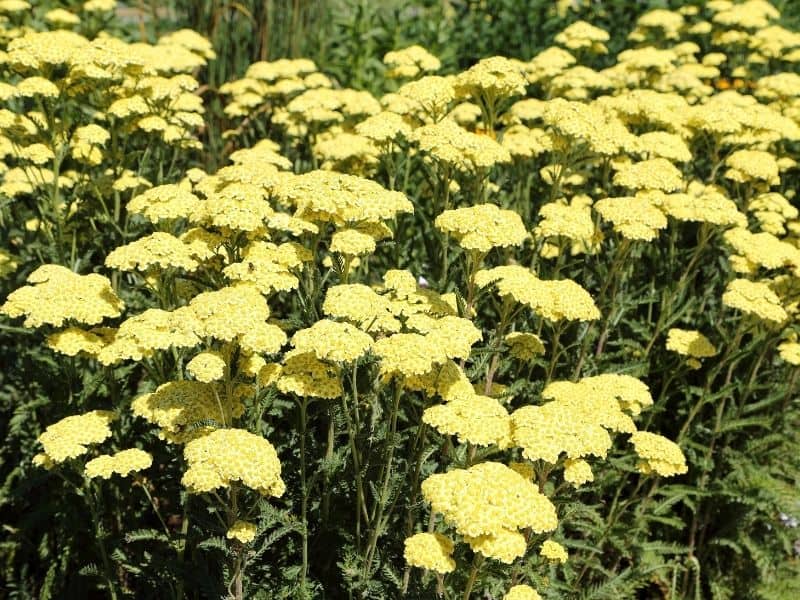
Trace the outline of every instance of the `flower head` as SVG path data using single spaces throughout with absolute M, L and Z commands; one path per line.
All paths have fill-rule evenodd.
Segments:
M 692 330 L 685 330 L 677 328 L 671 328 L 668 332 L 666 344 L 666 348 L 679 354 L 695 358 L 703 358 L 713 356 L 717 354 L 717 350 L 711 343 L 708 338 L 698 331 Z
M 145 469 L 151 466 L 152 462 L 152 456 L 148 453 L 137 448 L 123 450 L 112 455 L 101 455 L 87 462 L 85 466 L 85 472 L 86 476 L 91 478 L 98 477 L 105 479 L 109 479 L 112 474 L 118 474 L 124 477 L 128 475 L 132 472 L 137 472 Z
M 542 543 L 540 554 L 544 557 L 556 562 L 563 563 L 567 561 L 568 557 L 566 549 L 560 544 L 552 540 L 547 540 Z
M 385 54 L 383 61 L 389 69 L 385 75 L 390 78 L 413 78 L 421 73 L 436 72 L 441 66 L 441 61 L 422 47 L 418 45 L 413 45 L 400 50 L 391 51 Z
M 630 441 L 634 446 L 636 452 L 641 460 L 638 467 L 641 472 L 647 474 L 654 472 L 659 475 L 666 477 L 686 473 L 688 469 L 684 456 L 679 446 L 670 440 L 660 435 L 642 431 L 637 431 L 631 435 Z
M 511 587 L 508 592 L 504 595 L 502 600 L 541 600 L 541 597 L 535 589 L 528 585 L 524 584 L 520 584 Z
M 319 360 L 343 363 L 355 361 L 366 353 L 372 346 L 373 342 L 372 337 L 350 324 L 324 319 L 315 323 L 310 327 L 299 331 L 292 337 L 291 342 L 299 353 L 312 352 Z
M 89 445 L 101 443 L 111 435 L 110 422 L 116 418 L 114 414 L 108 411 L 95 410 L 84 414 L 67 417 L 56 423 L 47 427 L 44 433 L 39 436 L 38 441 L 44 446 L 44 452 L 48 459 L 54 463 L 61 463 L 68 459 L 77 457 L 87 452 Z
M 494 533 L 477 536 L 465 536 L 465 539 L 474 552 L 478 552 L 484 556 L 495 559 L 506 564 L 511 564 L 516 559 L 524 555 L 527 548 L 525 536 L 514 530 L 502 529 Z
M 43 265 L 34 271 L 28 278 L 29 285 L 18 289 L 8 295 L 6 302 L 0 308 L 1 312 L 11 317 L 25 316 L 24 327 L 39 327 L 46 324 L 58 326 L 69 320 L 85 324 L 93 325 L 99 323 L 106 317 L 118 317 L 125 305 L 115 294 L 108 279 L 100 274 L 79 275 L 64 267 L 57 265 Z
M 492 462 L 486 462 L 464 469 L 456 469 L 446 473 L 432 475 L 422 483 L 423 496 L 431 504 L 432 510 L 442 514 L 446 522 L 452 524 L 460 534 L 473 537 L 485 535 L 494 535 L 529 527 L 538 534 L 554 530 L 558 524 L 555 509 L 550 500 L 540 493 L 534 484 L 503 464 Z
M 482 204 L 471 207 L 447 210 L 440 214 L 435 220 L 435 224 L 438 229 L 455 237 L 460 245 L 465 249 L 486 252 L 495 247 L 503 247 L 519 245 L 529 236 L 519 214 L 513 211 L 501 209 L 492 204 Z
M 452 540 L 439 533 L 419 533 L 405 539 L 404 546 L 404 558 L 409 565 L 434 571 L 443 574 L 451 572 L 455 569 L 456 564 L 452 557 L 454 546 Z
M 507 411 L 495 398 L 474 394 L 461 398 L 453 399 L 446 403 L 428 408 L 423 412 L 423 421 L 445 435 L 456 435 L 460 443 L 471 443 L 477 445 L 496 445 L 501 448 L 508 447 L 511 442 L 511 421 Z
M 752 281 L 744 279 L 736 279 L 729 283 L 722 297 L 723 305 L 738 309 L 747 314 L 752 314 L 764 320 L 774 323 L 781 323 L 787 319 L 788 315 L 783 307 L 777 294 L 765 283 Z
M 237 520 L 226 533 L 226 538 L 231 540 L 235 539 L 244 544 L 252 542 L 255 538 L 257 534 L 257 524 L 241 520 Z
M 184 456 L 189 467 L 182 479 L 182 483 L 190 493 L 202 493 L 229 486 L 233 482 L 239 482 L 265 496 L 281 496 L 285 490 L 285 485 L 281 477 L 281 466 L 274 448 L 270 442 L 262 437 L 240 429 L 218 429 L 189 442 L 184 449 Z

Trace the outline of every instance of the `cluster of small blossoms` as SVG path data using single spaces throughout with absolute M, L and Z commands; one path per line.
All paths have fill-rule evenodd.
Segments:
M 503 600 L 541 600 L 540 594 L 532 587 L 526 584 L 519 584 L 511 587 L 507 593 L 503 596 Z
M 79 275 L 64 267 L 56 265 L 43 265 L 29 275 L 27 280 L 30 285 L 20 288 L 9 294 L 5 302 L 0 308 L 0 312 L 11 317 L 25 316 L 24 326 L 29 327 L 40 327 L 44 325 L 60 326 L 71 321 L 80 324 L 96 325 L 104 319 L 119 316 L 125 305 L 115 294 L 108 279 L 100 274 Z
M 422 483 L 423 496 L 431 505 L 432 510 L 443 515 L 445 522 L 451 525 L 475 551 L 508 563 L 525 553 L 527 545 L 519 529 L 528 528 L 537 533 L 552 532 L 558 525 L 555 509 L 550 500 L 540 493 L 533 482 L 501 463 L 485 462 L 466 469 L 458 469 L 442 474 L 434 474 Z
M 639 469 L 645 474 L 654 472 L 662 476 L 671 476 L 686 473 L 688 469 L 682 452 L 678 446 L 670 440 L 657 434 L 641 431 L 637 431 L 631 435 L 630 440 L 640 458 Z
M 228 487 L 236 481 L 266 496 L 281 496 L 285 490 L 285 485 L 281 477 L 281 466 L 274 448 L 267 440 L 260 436 L 238 429 L 218 429 L 190 442 L 185 446 L 184 453 L 188 466 L 182 480 L 188 491 L 195 493 L 209 492 L 222 487 Z
M 435 220 L 435 224 L 438 229 L 453 236 L 461 247 L 470 250 L 485 253 L 494 248 L 521 245 L 529 235 L 519 215 L 513 211 L 501 209 L 492 204 L 483 204 L 470 207 L 443 211 Z
M 138 396 L 131 404 L 132 413 L 159 427 L 159 435 L 168 441 L 175 443 L 183 443 L 201 436 L 214 427 L 212 424 L 226 424 L 241 416 L 244 412 L 243 398 L 250 390 L 246 387 L 239 387 L 231 397 L 226 396 L 223 385 L 186 380 L 168 382 L 158 387 L 155 391 Z M 197 427 L 197 423 L 204 423 L 203 427 Z
M 686 361 L 689 366 L 693 368 L 699 368 L 701 364 L 698 359 L 715 356 L 718 352 L 717 350 L 706 336 L 695 330 L 687 330 L 676 328 L 672 328 L 667 333 L 666 348 L 679 354 L 688 357 Z
M 508 297 L 517 303 L 525 305 L 548 321 L 555 322 L 564 320 L 590 321 L 600 318 L 600 312 L 589 293 L 573 280 L 541 280 L 530 270 L 518 265 L 509 265 L 480 270 L 475 277 L 475 283 L 480 287 L 494 286 L 502 297 Z
M 100 201 L 102 196 L 116 193 L 125 197 L 152 184 L 136 172 L 156 173 L 154 165 L 132 163 L 133 150 L 155 144 L 165 149 L 188 151 L 202 147 L 194 134 L 204 124 L 202 99 L 195 93 L 199 84 L 192 74 L 215 56 L 208 41 L 192 31 L 184 30 L 162 37 L 156 44 L 130 43 L 109 35 L 88 38 L 68 28 L 49 31 L 22 30 L 14 32 L 0 60 L 5 82 L 0 92 L 0 148 L 0 192 L 17 200 L 38 195 L 54 185 L 83 194 L 68 205 L 63 201 L 56 208 L 65 219 L 92 210 L 91 200 Z M 78 16 L 62 10 L 63 14 L 80 21 Z M 125 135 L 125 150 L 120 143 L 120 133 Z
M 234 539 L 244 544 L 252 542 L 255 538 L 257 534 L 257 525 L 246 521 L 238 520 L 230 527 L 225 536 L 229 539 Z
M 389 52 L 384 55 L 383 62 L 389 68 L 386 73 L 387 77 L 400 79 L 403 78 L 414 78 L 421 74 L 435 72 L 441 68 L 441 63 L 438 58 L 431 54 L 421 46 L 417 45 L 413 45 L 403 49 Z
M 455 569 L 456 564 L 452 557 L 454 546 L 452 540 L 439 533 L 420 533 L 407 538 L 404 543 L 405 548 L 404 555 L 406 562 L 410 565 L 434 571 L 442 574 L 451 572 Z
M 85 466 L 85 473 L 89 478 L 99 477 L 104 479 L 108 479 L 115 473 L 124 477 L 128 475 L 132 472 L 137 472 L 145 469 L 151 466 L 152 462 L 152 457 L 149 453 L 136 448 L 119 451 L 112 455 L 101 455 L 87 462 Z
M 68 459 L 75 458 L 87 452 L 90 444 L 99 444 L 112 435 L 109 425 L 116 417 L 112 412 L 97 410 L 84 414 L 67 417 L 48 427 L 39 437 L 38 441 L 43 445 L 44 452 L 36 456 L 35 462 L 47 466 L 64 462 Z

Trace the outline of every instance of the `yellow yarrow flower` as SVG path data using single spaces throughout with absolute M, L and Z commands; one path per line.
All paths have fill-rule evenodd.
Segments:
M 112 455 L 101 455 L 87 462 L 84 469 L 86 476 L 90 478 L 100 477 L 104 479 L 109 479 L 115 473 L 125 477 L 131 473 L 141 471 L 151 466 L 152 462 L 152 456 L 148 453 L 137 448 L 133 448 L 120 451 Z
M 433 55 L 420 45 L 413 45 L 402 49 L 391 51 L 385 54 L 383 58 L 383 63 L 389 68 L 386 73 L 386 77 L 391 78 L 411 78 L 415 77 L 421 73 L 435 72 L 441 68 L 441 63 L 438 58 Z
M 484 96 L 495 99 L 504 98 L 525 94 L 527 82 L 523 74 L 522 68 L 518 62 L 501 56 L 495 56 L 480 60 L 479 62 L 457 76 L 455 82 L 455 89 L 457 97 L 463 97 L 467 96 L 478 97 Z
M 478 552 L 484 556 L 495 559 L 506 564 L 511 564 L 516 559 L 524 555 L 527 548 L 526 537 L 517 531 L 502 529 L 492 534 L 481 535 L 475 537 L 465 536 L 465 540 L 474 552 Z
M 395 98 L 385 96 L 383 100 L 387 110 L 403 115 L 413 116 L 422 121 L 429 119 L 435 122 L 441 120 L 446 114 L 451 103 L 455 98 L 455 92 L 451 78 L 430 75 L 402 85 L 398 90 Z
M 112 435 L 109 425 L 116 417 L 112 412 L 108 411 L 95 410 L 84 414 L 67 417 L 56 423 L 47 427 L 44 433 L 39 436 L 38 440 L 44 448 L 44 453 L 49 460 L 57 464 L 86 453 L 90 444 L 99 444 Z
M 274 193 L 278 200 L 297 209 L 295 216 L 312 221 L 323 221 L 341 223 L 377 222 L 395 218 L 399 213 L 413 213 L 413 205 L 404 194 L 384 188 L 376 182 L 353 175 L 318 170 L 294 176 L 287 176 L 275 186 Z
M 542 392 L 543 398 L 561 399 L 566 400 L 579 398 L 583 395 L 589 395 L 604 403 L 613 405 L 614 400 L 619 401 L 619 408 L 637 416 L 643 409 L 653 405 L 653 399 L 647 384 L 630 375 L 613 373 L 606 373 L 594 376 L 585 377 L 577 382 L 554 381 L 549 384 Z M 631 422 L 625 420 L 626 425 L 618 430 L 623 431 L 633 431 Z
M 301 397 L 314 397 L 328 399 L 340 398 L 343 392 L 339 367 L 330 363 L 320 360 L 313 351 L 293 350 L 285 354 L 284 361 L 277 378 L 276 383 L 277 387 L 281 392 L 294 394 Z
M 542 600 L 541 597 L 535 589 L 528 585 L 524 584 L 520 584 L 511 587 L 508 592 L 504 595 L 502 600 Z
M 111 365 L 127 359 L 140 360 L 144 357 L 151 356 L 155 351 L 167 349 L 171 347 L 182 348 L 192 347 L 200 343 L 199 331 L 200 324 L 189 307 L 182 307 L 172 311 L 166 311 L 159 309 L 149 309 L 138 315 L 129 318 L 122 323 L 109 343 L 98 352 L 98 359 L 102 365 Z
M 529 460 L 542 460 L 556 465 L 562 452 L 572 459 L 590 455 L 605 457 L 611 445 L 611 438 L 608 432 L 598 421 L 595 415 L 589 414 L 580 404 L 555 401 L 539 406 L 526 406 L 516 410 L 511 416 L 513 444 L 522 449 L 523 456 Z
M 652 404 L 652 399 L 646 386 L 632 377 L 612 374 L 586 378 L 578 382 L 560 381 L 550 383 L 542 392 L 543 398 L 553 400 L 542 405 L 521 407 L 511 414 L 513 443 L 521 448 L 525 457 L 530 460 L 544 460 L 555 465 L 564 452 L 570 460 L 591 455 L 604 458 L 611 445 L 609 431 L 633 433 L 636 429 L 631 417 L 622 410 L 629 410 L 637 415 L 642 405 Z M 581 465 L 577 474 L 585 470 Z
M 242 338 L 260 329 L 270 315 L 269 308 L 265 299 L 253 284 L 238 284 L 217 290 L 200 293 L 190 301 L 189 306 L 199 324 L 197 332 L 201 337 L 211 337 L 223 341 L 231 341 L 237 338 Z M 281 336 L 277 327 L 269 326 L 276 329 L 276 337 L 271 352 L 276 352 L 286 341 L 285 333 Z
M 598 54 L 603 54 L 607 53 L 607 49 L 603 43 L 610 39 L 608 32 L 592 25 L 585 21 L 580 20 L 571 24 L 554 37 L 555 42 L 562 45 L 571 50 L 578 50 L 585 49 Z
M 515 301 L 526 305 L 546 319 L 555 322 L 562 320 L 574 320 L 585 321 L 598 319 L 601 315 L 589 293 L 573 280 L 541 280 L 524 267 L 516 265 L 508 265 L 480 271 L 475 276 L 475 283 L 480 287 L 495 286 L 501 296 L 509 296 Z
M 778 347 L 780 358 L 790 364 L 796 366 L 800 365 L 800 343 L 796 342 L 788 341 L 780 344 Z
M 88 0 L 81 5 L 84 12 L 109 12 L 114 10 L 117 4 L 116 0 Z
M 503 464 L 492 462 L 484 462 L 466 469 L 456 469 L 443 474 L 430 475 L 422 484 L 423 497 L 431 504 L 431 510 L 442 514 L 446 522 L 451 523 L 461 535 L 474 537 L 497 534 L 503 531 L 514 531 L 528 527 L 537 533 L 553 531 L 558 523 L 554 507 L 548 498 L 540 493 L 534 484 Z
M 552 561 L 564 564 L 568 558 L 567 550 L 560 544 L 552 540 L 547 540 L 542 543 L 540 554 Z
M 15 272 L 20 264 L 6 251 L 0 248 L 0 280 Z
M 745 279 L 736 279 L 729 283 L 722 297 L 723 305 L 738 309 L 747 314 L 752 314 L 764 320 L 778 324 L 783 322 L 787 319 L 788 315 L 782 305 L 779 298 L 766 283 L 750 281 Z
M 374 237 L 357 229 L 342 229 L 334 233 L 329 247 L 330 251 L 348 256 L 360 256 L 374 253 L 376 246 L 376 241 Z
M 454 546 L 452 540 L 439 533 L 419 533 L 404 539 L 404 557 L 408 565 L 434 571 L 441 574 L 445 574 L 455 570 L 456 564 L 452 557 Z
M 619 197 L 615 198 L 607 198 L 597 201 L 593 206 L 604 219 L 612 222 L 615 230 L 626 239 L 650 241 L 658 235 L 658 231 L 667 227 L 667 219 L 662 211 L 645 198 L 637 197 Z
M 688 470 L 683 453 L 678 445 L 666 438 L 657 434 L 641 431 L 637 431 L 631 435 L 630 441 L 634 446 L 636 452 L 641 460 L 638 466 L 639 471 L 645 474 L 655 473 L 667 477 L 686 473 Z
M 205 201 L 198 202 L 189 216 L 189 220 L 196 225 L 211 226 L 247 232 L 255 232 L 261 230 L 270 217 L 274 215 L 275 211 L 267 200 L 267 192 L 262 185 L 235 182 L 208 194 Z
M 751 263 L 756 264 L 768 269 L 775 269 L 783 267 L 790 267 L 796 270 L 800 270 L 800 250 L 792 244 L 779 239 L 773 234 L 766 232 L 762 232 L 754 234 L 743 228 L 738 227 L 727 230 L 724 235 L 724 240 L 735 250 L 737 254 L 743 256 Z
M 742 183 L 753 181 L 763 181 L 773 186 L 780 182 L 779 169 L 776 157 L 768 152 L 757 150 L 738 150 L 729 156 L 725 162 L 730 168 L 725 173 L 725 177 L 734 181 Z
M 202 435 L 215 427 L 239 417 L 244 413 L 244 406 L 241 401 L 240 394 L 234 393 L 234 398 L 229 398 L 220 385 L 184 380 L 168 382 L 158 387 L 154 392 L 141 395 L 134 400 L 131 405 L 132 413 L 161 428 L 159 436 L 173 443 L 185 443 Z M 197 427 L 197 423 L 204 423 L 202 428 Z
M 387 377 L 410 377 L 423 375 L 431 371 L 435 366 L 443 364 L 448 358 L 443 348 L 434 336 L 411 333 L 399 333 L 377 340 L 373 347 L 375 354 L 380 358 L 380 372 Z
M 594 476 L 589 463 L 581 459 L 566 459 L 564 467 L 564 480 L 570 483 L 576 488 L 587 482 L 594 481 Z
M 695 358 L 704 358 L 713 356 L 717 354 L 717 349 L 713 346 L 708 338 L 698 331 L 694 330 L 687 330 L 676 328 L 671 328 L 667 335 L 666 348 L 679 354 Z
M 128 212 L 134 214 L 143 214 L 151 223 L 157 223 L 161 220 L 187 218 L 195 211 L 200 201 L 192 192 L 176 184 L 167 184 L 154 187 L 132 198 L 127 205 Z
M 181 480 L 189 493 L 203 493 L 230 486 L 231 482 L 239 482 L 265 496 L 281 496 L 285 490 L 285 485 L 281 477 L 281 466 L 274 448 L 269 441 L 260 436 L 241 429 L 218 429 L 187 443 L 183 455 L 189 467 Z
M 543 121 L 551 127 L 556 136 L 556 143 L 559 137 L 563 143 L 585 143 L 593 152 L 605 156 L 615 156 L 621 149 L 634 146 L 635 138 L 627 129 L 620 119 L 612 113 L 598 105 L 565 100 L 562 97 L 547 101 L 543 114 Z
M 47 146 L 41 143 L 36 143 L 16 149 L 15 156 L 21 160 L 30 162 L 36 165 L 42 165 L 50 163 L 54 158 L 55 156 L 52 150 Z
M 613 180 L 614 184 L 634 190 L 659 190 L 669 192 L 678 190 L 683 187 L 683 180 L 680 171 L 669 161 L 663 158 L 655 158 L 629 164 L 620 169 L 614 176 Z
M 553 150 L 553 146 L 552 139 L 548 133 L 541 129 L 532 129 L 522 125 L 515 125 L 503 131 L 501 140 L 501 144 L 509 153 L 513 158 L 521 160 L 533 158 Z
M 6 301 L 0 308 L 0 312 L 13 318 L 24 315 L 26 319 L 23 324 L 26 327 L 39 327 L 46 324 L 58 327 L 69 321 L 92 325 L 97 324 L 107 317 L 118 317 L 125 305 L 115 294 L 108 279 L 100 274 L 79 275 L 62 266 L 56 265 L 43 265 L 35 270 L 27 279 L 30 285 L 17 289 L 9 294 Z
M 326 315 L 351 321 L 366 331 L 377 332 L 395 332 L 400 331 L 401 323 L 394 315 L 390 301 L 377 293 L 371 288 L 362 284 L 343 284 L 328 288 L 322 310 Z
M 105 262 L 106 266 L 122 271 L 146 271 L 152 267 L 163 269 L 170 267 L 183 269 L 187 271 L 194 271 L 199 265 L 192 255 L 191 249 L 178 238 L 166 232 L 156 232 L 137 240 L 116 248 L 107 255 Z
M 402 382 L 403 388 L 418 391 L 424 391 L 431 396 L 437 395 L 447 402 L 471 398 L 476 392 L 461 368 L 450 359 L 441 365 L 437 365 L 429 372 L 419 376 L 405 377 Z
M 504 339 L 509 346 L 509 354 L 513 357 L 525 361 L 533 361 L 536 357 L 545 353 L 545 349 L 544 344 L 540 337 L 535 334 L 522 332 L 513 332 L 506 335 Z
M 23 97 L 31 97 L 56 98 L 60 95 L 60 91 L 57 85 L 44 77 L 37 76 L 33 76 L 24 79 L 17 83 L 16 88 L 16 95 Z
M 91 356 L 95 356 L 108 344 L 109 339 L 95 331 L 82 329 L 77 327 L 70 327 L 47 336 L 47 346 L 57 352 L 69 356 L 76 356 L 80 353 L 84 353 Z
M 511 162 L 511 155 L 507 149 L 490 137 L 473 133 L 463 128 L 450 118 L 415 129 L 410 135 L 411 140 L 417 143 L 420 150 L 442 164 L 447 165 L 466 173 L 471 173 L 477 170 L 489 169 L 495 165 Z
M 233 539 L 237 540 L 243 544 L 247 544 L 253 541 L 257 534 L 257 524 L 241 520 L 237 520 L 226 533 L 226 538 L 233 540 Z
M 312 261 L 312 255 L 310 251 L 299 244 L 292 242 L 288 242 L 278 245 L 260 240 L 254 240 L 243 249 L 241 262 L 232 263 L 223 269 L 223 273 L 231 280 L 235 282 L 248 282 L 255 285 L 262 294 L 270 294 L 277 291 L 287 291 L 298 288 L 299 283 L 298 274 L 303 270 L 305 263 Z
M 534 234 L 543 238 L 554 237 L 563 237 L 574 241 L 590 242 L 595 235 L 595 229 L 592 217 L 590 205 L 574 201 L 569 204 L 558 201 L 543 204 L 539 210 L 540 221 L 534 230 Z
M 653 158 L 662 158 L 667 160 L 681 163 L 685 163 L 692 160 L 692 153 L 683 138 L 676 134 L 665 131 L 655 131 L 642 134 L 637 138 L 641 149 L 641 153 L 646 154 Z
M 219 352 L 207 351 L 198 354 L 186 364 L 186 370 L 198 381 L 206 383 L 223 380 L 226 367 L 226 361 Z
M 456 435 L 459 443 L 470 443 L 481 446 L 496 445 L 502 449 L 511 445 L 511 421 L 507 411 L 495 398 L 475 394 L 463 398 L 453 399 L 446 403 L 425 409 L 422 420 L 444 435 Z
M 527 239 L 528 233 L 519 214 L 513 211 L 501 209 L 494 204 L 482 204 L 471 207 L 447 210 L 435 218 L 435 225 L 439 230 L 454 236 L 458 242 L 463 248 L 486 253 L 493 248 L 520 245 Z
M 371 140 L 380 146 L 384 145 L 402 138 L 408 137 L 412 130 L 411 126 L 404 120 L 402 116 L 392 112 L 387 111 L 383 111 L 375 115 L 369 117 L 357 125 L 355 129 L 358 134 Z
M 371 348 L 373 344 L 372 337 L 350 324 L 324 319 L 314 323 L 311 327 L 298 331 L 292 338 L 291 343 L 299 353 L 312 352 L 319 360 L 341 363 L 350 363 L 365 355 Z
M 468 319 L 449 315 L 437 318 L 432 317 L 426 314 L 419 313 L 409 316 L 405 326 L 424 334 L 442 349 L 446 357 L 452 359 L 456 358 L 467 359 L 470 355 L 473 344 L 482 339 L 482 331 L 478 328 Z
M 747 227 L 747 217 L 739 211 L 736 203 L 725 196 L 720 190 L 710 186 L 696 185 L 694 181 L 689 186 L 689 194 L 665 194 L 657 205 L 666 214 L 680 221 L 688 221 L 708 223 L 723 226 L 735 225 L 741 227 Z

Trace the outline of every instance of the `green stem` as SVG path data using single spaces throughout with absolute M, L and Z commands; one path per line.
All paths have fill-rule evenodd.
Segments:
M 176 600 L 183 600 L 185 585 L 185 580 L 183 568 L 185 561 L 185 554 L 187 543 L 188 532 L 190 524 L 189 511 L 189 500 L 190 496 L 187 492 L 184 496 L 183 516 L 181 524 L 181 537 L 178 548 L 177 556 L 180 576 L 177 585 Z
M 299 402 L 299 422 L 300 444 L 300 465 L 301 487 L 301 521 L 303 525 L 302 544 L 301 592 L 305 594 L 308 568 L 308 520 L 307 516 L 309 492 L 307 478 L 306 449 L 307 423 L 307 412 L 308 400 L 304 397 Z
M 465 588 L 463 596 L 463 600 L 469 600 L 481 566 L 483 562 L 483 558 L 480 554 L 476 553 L 473 559 L 472 567 Z
M 367 525 L 369 522 L 369 517 L 366 506 L 365 497 L 361 472 L 361 463 L 356 441 L 357 431 L 347 403 L 347 399 L 346 394 L 342 394 L 342 405 L 346 420 L 348 433 L 348 440 L 352 457 L 356 489 L 356 505 L 355 509 L 356 525 L 356 546 L 360 551 L 361 543 L 361 524 L 362 516 Z M 351 379 L 351 384 L 354 404 L 358 404 L 357 377 L 357 363 L 354 363 Z
M 656 325 L 653 334 L 645 348 L 643 355 L 643 360 L 646 359 L 653 347 L 661 331 L 668 320 L 674 299 L 682 296 L 685 287 L 706 246 L 712 237 L 713 231 L 708 224 L 704 223 L 700 226 L 698 243 L 693 254 L 682 273 L 674 289 L 667 290 L 663 298 L 662 305 Z
M 330 466 L 332 458 L 334 454 L 335 442 L 335 421 L 333 412 L 333 408 L 329 405 L 328 412 L 329 418 L 327 434 L 327 443 L 325 455 L 326 470 Z M 327 473 L 324 480 L 324 489 L 321 510 L 321 525 L 324 530 L 327 523 L 330 511 L 331 489 L 330 473 Z
M 390 417 L 390 431 L 388 435 L 383 464 L 383 477 L 374 515 L 371 534 L 364 560 L 364 580 L 369 579 L 371 565 L 378 539 L 383 528 L 384 515 L 391 480 L 393 456 L 397 445 L 396 436 L 399 408 L 402 386 L 395 380 L 394 385 L 394 400 Z
M 95 495 L 94 487 L 91 481 L 86 480 L 86 497 L 95 529 L 95 534 L 102 561 L 110 596 L 112 600 L 117 600 L 118 594 L 115 583 L 111 564 L 105 544 L 105 538 L 106 536 L 99 512 L 99 494 Z

